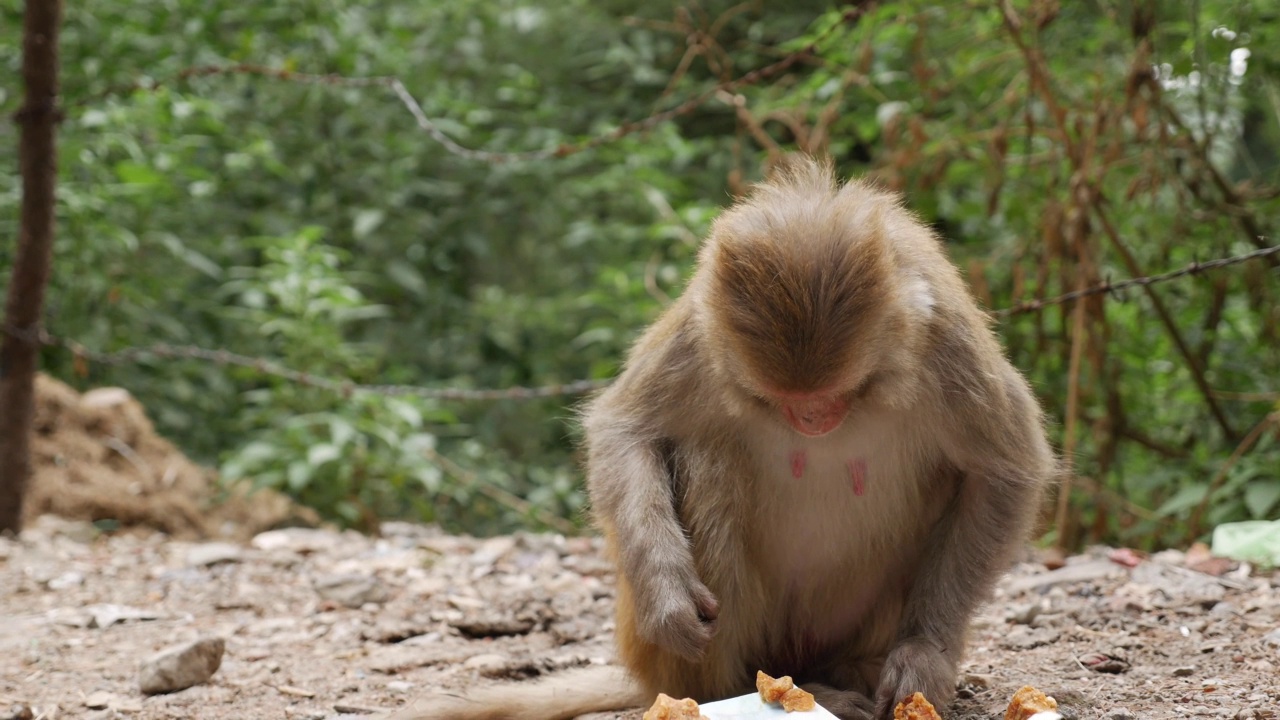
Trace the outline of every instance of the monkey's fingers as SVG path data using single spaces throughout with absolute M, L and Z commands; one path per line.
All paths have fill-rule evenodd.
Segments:
M 718 618 L 719 612 L 719 603 L 715 596 L 704 586 L 700 586 L 694 590 L 694 601 L 698 611 L 699 618 L 705 623 L 713 625 Z
M 876 719 L 881 720 L 892 720 L 894 706 L 919 692 L 932 702 L 944 705 L 949 703 L 954 693 L 955 667 L 939 650 L 935 644 L 919 638 L 902 642 L 890 653 L 881 672 L 876 695 Z

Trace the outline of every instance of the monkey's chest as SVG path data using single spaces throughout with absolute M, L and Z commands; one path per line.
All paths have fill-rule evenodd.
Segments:
M 916 437 L 912 427 L 883 416 L 875 421 L 852 422 L 823 438 L 806 438 L 782 428 L 755 443 L 757 513 L 753 529 L 767 590 L 807 624 L 811 620 L 826 627 L 858 625 L 861 615 L 916 564 L 936 502 L 927 495 L 929 458 L 934 454 L 927 440 Z

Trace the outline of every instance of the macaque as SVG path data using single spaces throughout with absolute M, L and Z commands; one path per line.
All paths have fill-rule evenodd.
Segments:
M 756 671 L 790 677 L 843 720 L 887 720 L 896 704 L 918 692 L 940 708 L 950 704 L 970 618 L 1025 540 L 1043 490 L 1058 470 L 1037 403 L 1024 379 L 1006 359 L 992 330 L 937 239 L 891 195 L 863 182 L 836 183 L 830 164 L 802 157 L 783 166 L 715 221 L 686 290 L 637 341 L 619 378 L 584 407 L 587 484 L 593 512 L 618 568 L 616 642 L 627 676 L 599 667 L 551 675 L 539 683 L 508 684 L 397 716 L 405 718 L 551 720 L 599 710 L 648 705 L 659 692 L 704 703 L 755 691 Z

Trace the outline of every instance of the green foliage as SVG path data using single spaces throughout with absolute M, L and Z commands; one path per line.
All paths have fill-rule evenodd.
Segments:
M 868 174 L 899 191 L 938 231 L 984 302 L 996 308 L 1132 273 L 1095 211 L 1101 206 L 1140 269 L 1149 273 L 1251 248 L 1251 228 L 1266 234 L 1280 212 L 1280 12 L 1263 2 L 1015 2 L 1021 49 L 998 4 L 978 6 L 909 0 L 877 3 L 855 20 L 825 3 L 766 4 L 501 0 L 384 4 L 299 0 L 270 4 L 166 0 L 158 6 L 103 0 L 91 10 L 68 8 L 63 45 L 65 119 L 60 134 L 58 231 L 49 329 L 103 351 L 160 342 L 222 348 L 350 382 L 459 388 L 549 384 L 614 375 L 630 341 L 684 285 L 701 237 L 721 206 L 761 171 L 762 137 L 781 148 L 826 149 L 847 174 Z M 1008 319 L 998 326 L 1016 364 L 1030 374 L 1087 485 L 1076 484 L 1073 542 L 1096 539 L 1152 546 L 1185 540 L 1186 522 L 1204 504 L 1204 523 L 1280 516 L 1280 446 L 1272 426 L 1229 463 L 1239 443 L 1274 407 L 1280 368 L 1280 314 L 1274 270 L 1256 263 L 1156 287 L 1175 325 L 1215 392 L 1260 394 L 1257 400 L 1218 398 L 1234 434 L 1219 427 L 1180 347 L 1140 291 L 1087 305 L 1088 342 L 1074 386 L 1070 370 L 1072 305 Z M 411 515 L 478 533 L 540 522 L 545 512 L 579 520 L 583 503 L 571 398 L 526 402 L 463 403 L 328 392 L 241 368 L 161 360 L 89 368 L 82 377 L 71 354 L 52 348 L 43 358 L 50 372 L 86 385 L 119 384 L 136 393 L 166 435 L 225 474 L 286 490 L 343 523 L 363 526 L 379 515 Z M 198 66 L 244 63 L 306 73 L 400 77 L 435 126 L 464 146 L 498 152 L 550 149 L 597 137 L 816 41 L 815 57 L 768 81 L 711 98 L 690 114 L 577 154 L 542 161 L 485 163 L 451 153 L 422 129 L 389 89 L 300 82 L 252 74 L 186 72 Z M 0 7 L 0 112 L 19 106 L 20 9 Z M 0 174 L 0 234 L 15 237 L 19 179 Z M 1080 392 L 1075 437 L 1063 438 L 1067 395 Z M 1028 52 L 1043 57 L 1044 88 L 1030 79 Z M 1154 67 L 1161 100 L 1133 83 Z M 16 137 L 10 133 L 0 156 L 16 168 Z M 0 272 L 7 276 L 12 244 L 0 248 Z

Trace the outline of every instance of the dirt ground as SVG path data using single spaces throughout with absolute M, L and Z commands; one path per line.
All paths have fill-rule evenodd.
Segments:
M 450 536 L 430 527 L 389 522 L 377 538 L 313 527 L 281 527 L 305 521 L 307 514 L 275 496 L 233 496 L 223 508 L 207 474 L 161 441 L 128 395 L 78 396 L 70 388 L 45 382 L 41 401 L 44 443 L 37 446 L 37 509 L 18 539 L 0 538 L 0 720 L 46 718 L 353 718 L 402 704 L 425 692 L 491 681 L 517 681 L 581 664 L 610 662 L 614 578 L 597 539 L 524 534 L 485 539 Z M 1053 571 L 1030 559 L 1014 567 L 977 619 L 949 720 L 1002 717 L 1009 695 L 1028 683 L 1055 697 L 1070 718 L 1114 720 L 1201 717 L 1280 719 L 1280 575 L 1208 555 L 1202 548 L 1143 557 L 1129 551 L 1098 548 Z M 207 682 L 170 694 L 142 695 L 138 667 L 157 650 L 208 636 L 226 641 L 221 665 Z M 98 528 L 108 517 L 122 526 L 107 533 Z M 594 718 L 640 718 L 635 711 Z

